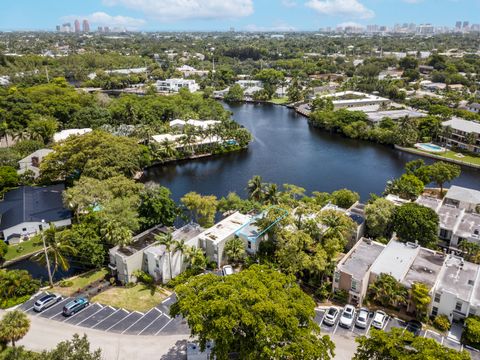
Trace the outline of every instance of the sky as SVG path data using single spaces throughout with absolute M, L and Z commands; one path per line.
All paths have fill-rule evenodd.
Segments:
M 0 0 L 0 30 L 54 30 L 56 25 L 70 21 L 88 19 L 93 30 L 98 26 L 122 27 L 131 30 L 162 31 L 227 31 L 232 27 L 239 31 L 314 31 L 324 27 L 352 24 L 368 25 L 373 24 L 392 26 L 396 23 L 430 23 L 437 25 L 454 26 L 456 20 L 466 20 L 472 23 L 480 23 L 480 0 L 74 0 Z

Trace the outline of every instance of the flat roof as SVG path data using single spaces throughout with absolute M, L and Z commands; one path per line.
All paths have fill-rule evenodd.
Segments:
M 132 238 L 132 243 L 122 248 L 116 246 L 109 251 L 122 255 L 124 257 L 128 257 L 138 252 L 143 250 L 157 242 L 154 236 L 164 233 L 168 233 L 168 228 L 161 226 L 156 226 L 141 233 Z
M 235 212 L 235 213 L 229 216 L 205 231 L 198 235 L 199 238 L 209 240 L 216 244 L 222 241 L 231 236 L 239 229 L 250 221 L 251 217 L 243 214 L 239 212 Z
M 427 196 L 419 196 L 415 202 L 420 205 L 427 207 L 437 212 L 442 203 L 442 200 L 433 197 Z
M 437 278 L 441 270 L 446 257 L 445 254 L 424 248 L 421 248 L 418 254 L 402 282 L 405 286 L 409 287 L 416 282 L 421 282 L 425 284 L 430 288 L 434 286 Z
M 388 117 L 394 120 L 397 120 L 406 117 L 415 118 L 426 117 L 427 114 L 416 111 L 405 109 L 401 109 L 397 110 L 381 111 L 367 113 L 368 119 L 372 122 L 379 122 L 383 119 Z
M 412 243 L 403 243 L 395 240 L 391 240 L 372 266 L 371 271 L 373 274 L 379 275 L 383 273 L 391 275 L 399 281 L 403 281 L 403 280 L 420 250 L 420 246 Z
M 475 235 L 475 230 L 480 234 L 480 214 L 470 213 L 465 213 L 461 219 L 456 229 L 455 233 L 458 237 L 465 238 L 470 238 L 476 236 L 480 243 L 480 235 Z
M 357 244 L 341 262 L 338 266 L 338 269 L 351 275 L 354 279 L 359 280 L 363 279 L 368 270 L 385 248 L 386 245 L 363 238 L 362 237 Z
M 446 121 L 441 124 L 444 126 L 449 126 L 454 129 L 457 130 L 469 133 L 475 133 L 480 134 L 480 123 L 472 121 L 462 119 L 457 117 L 454 117 L 450 120 Z
M 84 128 L 82 129 L 69 129 L 63 130 L 54 134 L 53 137 L 54 142 L 57 142 L 65 140 L 70 136 L 81 135 L 91 132 L 93 130 L 90 128 Z
M 439 217 L 440 223 L 440 227 L 447 230 L 454 230 L 457 223 L 458 223 L 464 212 L 464 211 L 460 209 L 453 206 L 444 205 L 440 207 L 437 213 Z
M 474 288 L 474 286 L 477 276 L 479 265 L 464 261 L 463 259 L 455 256 L 450 255 L 446 258 L 444 269 L 438 283 L 437 289 L 454 294 L 460 299 L 464 301 L 469 301 Z
M 480 203 L 480 191 L 468 188 L 452 185 L 447 192 L 445 198 L 456 200 L 462 202 L 477 204 Z M 480 124 L 479 127 L 480 130 Z

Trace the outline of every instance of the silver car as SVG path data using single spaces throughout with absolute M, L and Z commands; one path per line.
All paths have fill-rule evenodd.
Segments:
M 46 309 L 60 301 L 62 298 L 60 295 L 56 294 L 48 294 L 43 296 L 34 303 L 34 307 L 33 307 L 36 312 L 40 312 Z
M 337 319 L 339 314 L 339 310 L 338 309 L 334 307 L 330 307 L 326 313 L 324 318 L 323 321 L 326 324 L 331 326 L 335 325 Z
M 358 312 L 357 318 L 356 319 L 355 326 L 359 328 L 366 329 L 368 324 L 369 311 L 365 308 L 361 308 Z

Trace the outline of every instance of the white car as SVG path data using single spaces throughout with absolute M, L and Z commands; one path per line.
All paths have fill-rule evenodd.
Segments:
M 356 319 L 355 326 L 359 328 L 366 329 L 367 327 L 368 322 L 369 312 L 366 308 L 361 308 L 358 312 L 357 318 Z
M 230 265 L 227 265 L 223 266 L 222 270 L 223 276 L 233 275 L 232 274 L 234 273 L 233 270 L 232 266 Z
M 326 313 L 324 318 L 323 321 L 325 324 L 333 326 L 335 324 L 339 314 L 339 310 L 338 309 L 334 307 L 330 307 Z
M 385 312 L 381 311 L 376 311 L 372 322 L 372 326 L 377 329 L 382 330 L 384 327 L 388 318 L 388 316 Z
M 43 296 L 34 303 L 34 309 L 36 312 L 40 312 L 46 309 L 60 301 L 62 298 L 60 295 L 56 294 L 48 294 Z
M 345 328 L 350 328 L 353 324 L 355 317 L 356 311 L 354 306 L 350 305 L 346 305 L 341 315 L 339 325 Z

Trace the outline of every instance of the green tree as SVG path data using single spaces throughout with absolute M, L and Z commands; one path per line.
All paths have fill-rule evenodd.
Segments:
M 331 199 L 332 203 L 342 208 L 347 209 L 349 208 L 360 199 L 360 198 L 359 194 L 353 191 L 346 189 L 339 189 L 341 190 L 334 191 L 331 195 Z
M 104 238 L 108 244 L 122 248 L 128 245 L 132 242 L 132 231 L 126 227 L 122 226 L 119 222 L 114 220 L 110 220 L 103 225 L 101 229 L 101 233 Z
M 229 259 L 236 263 L 240 261 L 244 258 L 245 254 L 245 245 L 243 240 L 237 237 L 234 237 L 226 242 L 224 249 L 224 250 L 226 254 Z
M 328 336 L 320 336 L 318 325 L 314 321 L 315 314 L 314 310 L 315 304 L 312 299 L 302 292 L 293 276 L 288 276 L 267 267 L 255 265 L 233 276 L 223 278 L 209 274 L 193 278 L 187 283 L 176 288 L 178 300 L 171 308 L 171 316 L 183 315 L 191 330 L 191 335 L 198 338 L 201 349 L 205 349 L 207 342 L 212 340 L 215 344 L 213 351 L 218 360 L 228 359 L 230 353 L 236 353 L 240 359 L 279 359 L 283 358 L 322 359 L 331 359 L 334 355 L 334 345 Z
M 69 240 L 72 246 L 76 251 L 71 257 L 77 262 L 90 267 L 101 268 L 105 263 L 107 252 L 106 246 L 102 241 L 99 234 L 98 224 L 89 221 L 85 221 L 79 224 L 75 224 L 69 229 L 63 230 L 60 236 Z
M 53 118 L 40 117 L 42 118 L 35 119 L 30 122 L 28 126 L 28 131 L 31 138 L 42 140 L 45 145 L 49 143 L 54 135 L 58 128 L 58 122 Z
M 330 112 L 334 110 L 334 107 L 333 102 L 331 97 L 319 96 L 318 96 L 313 100 L 312 105 L 312 111 L 330 111 Z
M 299 83 L 297 78 L 293 78 L 295 79 L 292 79 L 291 83 L 287 90 L 287 95 L 289 102 L 297 102 L 302 100 L 303 98 L 303 94 L 301 90 L 301 87 Z
M 0 169 L 0 191 L 13 187 L 17 186 L 19 182 L 19 177 L 16 170 L 13 167 L 9 166 L 1 166 Z
M 169 266 L 169 270 L 170 280 L 173 279 L 173 275 L 171 257 L 174 250 L 175 244 L 175 242 L 172 236 L 172 232 L 171 234 L 170 232 L 165 234 L 164 233 L 156 235 L 155 239 L 159 245 L 161 245 L 165 246 L 165 250 L 167 253 L 168 262 Z
M 407 299 L 408 292 L 406 288 L 392 276 L 388 274 L 382 273 L 376 279 L 368 288 L 370 298 L 375 302 L 383 306 L 388 307 L 396 307 L 402 304 L 406 303 Z
M 415 306 L 417 318 L 421 320 L 426 319 L 428 307 L 431 301 L 431 298 L 429 294 L 430 290 L 426 284 L 419 282 L 414 282 L 410 290 L 410 298 L 412 302 Z
M 401 241 L 408 241 L 413 242 L 418 241 L 420 245 L 427 247 L 430 246 L 435 245 L 438 239 L 438 233 L 439 217 L 433 210 L 415 203 L 407 203 L 395 209 L 393 220 L 393 229 Z
M 399 178 L 395 179 L 391 184 L 388 184 L 385 193 L 389 193 L 397 195 L 404 199 L 410 200 L 414 200 L 418 198 L 418 196 L 422 194 L 424 190 L 424 183 L 418 178 L 414 175 L 404 174 Z
M 142 228 L 147 229 L 156 225 L 162 224 L 166 226 L 172 226 L 179 214 L 179 210 L 176 204 L 171 197 L 171 193 L 169 189 L 158 185 L 156 186 L 148 187 L 140 193 L 140 205 L 138 210 L 142 227 Z
M 247 189 L 250 199 L 254 200 L 255 201 L 261 202 L 263 199 L 264 194 L 263 193 L 264 183 L 263 185 L 262 178 L 258 175 L 256 175 L 249 180 L 247 184 Z
M 395 206 L 392 202 L 383 198 L 378 198 L 372 203 L 366 205 L 365 209 L 366 219 L 366 223 L 369 235 L 375 237 L 388 237 L 391 227 Z
M 480 350 L 480 317 L 476 316 L 469 316 L 465 321 L 464 330 L 462 334 L 462 339 L 465 344 L 472 346 Z
M 72 339 L 60 342 L 53 350 L 49 351 L 44 351 L 41 355 L 41 359 L 48 360 L 100 360 L 103 358 L 100 349 L 92 351 L 90 348 L 90 344 L 86 335 L 84 334 L 82 338 L 78 334 L 74 334 Z
M 460 176 L 461 172 L 460 166 L 440 161 L 433 164 L 429 166 L 429 173 L 432 181 L 436 183 L 440 188 L 443 197 L 443 188 L 444 184 L 451 181 Z
M 217 207 L 218 203 L 216 196 L 211 195 L 209 196 L 203 196 L 197 193 L 193 192 L 189 192 L 181 198 L 181 202 L 184 206 L 190 213 L 193 220 L 203 227 L 207 228 L 213 226 Z
M 33 279 L 31 275 L 25 270 L 10 270 L 0 269 L 0 308 L 10 307 L 17 304 L 16 300 L 24 298 L 28 298 L 32 295 L 37 292 L 40 286 L 40 281 Z
M 30 321 L 25 313 L 19 310 L 13 310 L 15 311 L 6 312 L 1 321 L 0 322 L 0 337 L 3 341 L 7 342 L 11 342 L 13 347 L 15 347 L 17 341 L 23 338 L 28 332 L 30 328 Z
M 233 84 L 229 89 L 227 93 L 224 97 L 225 101 L 232 102 L 240 102 L 244 100 L 244 92 L 242 87 L 238 84 Z

